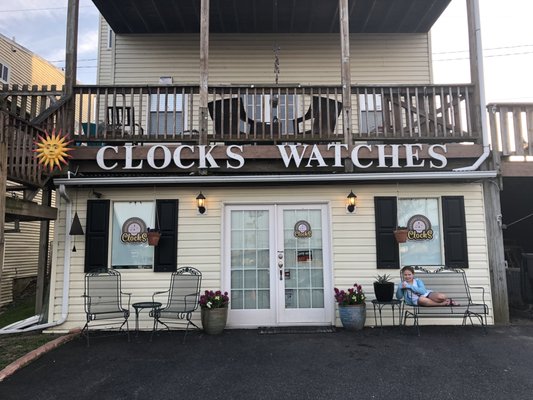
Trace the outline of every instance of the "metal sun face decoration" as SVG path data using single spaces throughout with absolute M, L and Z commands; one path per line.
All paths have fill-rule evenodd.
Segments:
M 38 162 L 46 167 L 51 171 L 56 167 L 62 170 L 62 164 L 66 165 L 69 161 L 67 159 L 72 157 L 67 153 L 73 149 L 67 147 L 72 141 L 68 139 L 68 136 L 63 136 L 60 131 L 58 134 L 54 129 L 51 134 L 45 131 L 45 137 L 38 135 L 38 140 L 34 141 L 37 148 L 33 151 L 37 153 Z

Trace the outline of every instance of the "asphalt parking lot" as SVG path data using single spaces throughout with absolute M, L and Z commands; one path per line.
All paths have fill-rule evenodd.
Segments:
M 88 348 L 83 338 L 77 338 L 46 354 L 0 383 L 0 399 L 99 399 L 361 399 L 531 399 L 533 391 L 533 324 L 490 327 L 486 336 L 479 327 L 449 327 L 423 326 L 420 337 L 410 328 L 387 327 L 382 330 L 370 328 L 354 333 L 338 329 L 333 333 L 261 334 L 256 330 L 226 330 L 221 336 L 210 336 L 195 331 L 182 343 L 183 332 L 162 332 L 150 343 L 148 333 L 142 332 L 128 342 L 125 336 L 97 337 Z

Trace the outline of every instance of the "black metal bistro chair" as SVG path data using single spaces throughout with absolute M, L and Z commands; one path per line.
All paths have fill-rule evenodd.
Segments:
M 155 292 L 152 297 L 153 302 L 157 302 L 157 297 L 168 293 L 167 303 L 162 306 L 151 311 L 150 314 L 154 319 L 154 325 L 150 341 L 157 330 L 158 324 L 162 324 L 170 331 L 169 324 L 175 323 L 182 324 L 186 323 L 185 333 L 183 341 L 184 343 L 190 325 L 200 329 L 191 319 L 194 311 L 198 308 L 202 275 L 200 271 L 195 268 L 189 266 L 185 266 L 172 273 L 170 280 L 170 289 L 165 291 Z M 166 322 L 162 322 L 163 318 Z
M 85 301 L 86 323 L 82 331 L 85 335 L 89 347 L 89 323 L 96 321 L 114 319 L 119 319 L 123 321 L 118 330 L 121 331 L 125 324 L 128 341 L 130 341 L 128 320 L 130 313 L 129 309 L 131 294 L 122 292 L 121 287 L 121 276 L 119 272 L 114 270 L 110 270 L 105 272 L 94 272 L 85 274 L 85 291 L 83 296 Z M 127 307 L 123 307 L 122 296 L 127 296 Z M 108 326 L 110 323 L 94 324 L 93 326 Z
M 335 132 L 335 128 L 337 120 L 342 110 L 343 104 L 335 99 L 319 96 L 313 96 L 310 106 L 305 115 L 296 119 L 295 131 L 306 136 L 312 135 L 330 138 Z M 302 131 L 302 125 L 305 121 L 310 121 L 305 124 L 309 129 L 306 131 Z

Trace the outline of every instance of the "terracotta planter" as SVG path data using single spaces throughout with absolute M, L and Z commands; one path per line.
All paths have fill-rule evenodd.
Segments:
M 407 240 L 408 230 L 406 229 L 398 229 L 393 231 L 395 238 L 398 243 L 405 243 Z
M 348 331 L 354 331 L 363 329 L 366 319 L 366 304 L 359 304 L 357 305 L 351 305 L 339 306 L 339 316 L 341 320 L 343 327 Z
M 160 232 L 147 232 L 147 236 L 148 244 L 151 246 L 157 246 L 161 236 Z
M 223 308 L 211 308 L 213 309 L 203 308 L 201 310 L 201 318 L 203 330 L 210 335 L 214 335 L 221 334 L 225 328 L 227 320 L 228 306 Z

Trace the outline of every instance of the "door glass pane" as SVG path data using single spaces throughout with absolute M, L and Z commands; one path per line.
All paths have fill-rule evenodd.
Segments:
M 269 228 L 268 211 L 256 210 L 233 210 L 231 214 L 231 285 L 232 301 L 229 306 L 233 309 L 270 309 L 270 296 L 269 243 L 268 236 Z
M 322 232 L 322 215 L 321 210 L 284 210 L 283 219 L 285 271 L 285 308 L 324 308 L 323 292 L 324 290 L 323 267 Z M 298 221 L 302 221 L 309 226 L 310 230 L 304 234 L 300 232 L 295 235 L 295 226 Z

